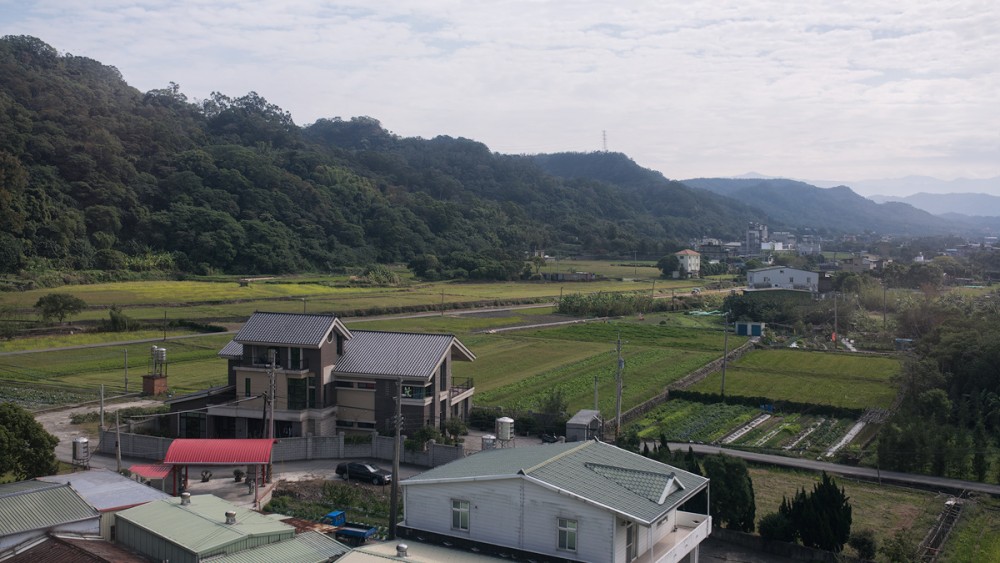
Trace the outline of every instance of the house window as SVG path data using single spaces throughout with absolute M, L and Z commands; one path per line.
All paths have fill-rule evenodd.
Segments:
M 373 382 L 357 382 L 355 386 L 359 389 L 375 390 L 376 386 L 377 385 Z
M 632 562 L 637 556 L 637 536 L 634 522 L 626 522 L 626 553 L 625 562 Z
M 341 334 L 336 334 L 336 351 L 338 356 L 342 356 L 344 353 L 344 339 Z
M 307 408 L 307 381 L 304 379 L 287 379 L 287 410 L 301 410 Z
M 367 429 L 374 429 L 376 426 L 374 422 L 357 422 L 357 426 L 358 428 Z
M 335 424 L 339 427 L 354 427 L 356 422 L 352 421 L 344 420 L 338 419 Z
M 576 551 L 577 547 L 577 521 L 572 519 L 558 518 L 558 548 L 561 550 Z
M 338 380 L 336 381 L 335 382 L 335 386 L 339 388 L 353 388 L 355 387 L 355 383 L 350 381 L 346 381 Z
M 245 397 L 250 397 L 251 395 L 251 378 L 245 378 Z
M 452 528 L 458 530 L 465 531 L 469 531 L 470 505 L 469 501 L 459 500 L 452 500 Z

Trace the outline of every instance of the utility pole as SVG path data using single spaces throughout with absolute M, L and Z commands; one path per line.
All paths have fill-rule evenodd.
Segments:
M 598 377 L 596 374 L 594 377 L 594 410 L 599 410 L 598 403 Z
M 616 346 L 617 358 L 616 387 L 616 413 L 615 436 L 616 443 L 620 432 L 621 414 L 623 383 L 623 378 L 624 360 L 622 356 L 622 344 L 621 335 L 619 329 Z
M 105 428 L 104 407 L 104 384 L 100 384 L 100 430 L 103 430 Z
M 887 287 L 884 280 L 882 284 L 883 290 L 883 332 L 887 331 L 886 330 L 886 312 L 887 306 L 886 295 Z
M 634 277 L 637 277 L 637 250 L 633 250 L 633 259 L 634 273 Z
M 838 337 L 839 339 L 838 330 L 838 323 L 837 300 L 838 293 L 834 291 L 834 324 L 833 339 L 834 349 L 837 350 L 838 348 Z
M 116 442 L 115 447 L 116 453 L 117 471 L 120 475 L 122 470 L 121 453 L 120 423 L 119 416 L 119 411 L 117 410 L 115 411 L 116 419 Z
M 276 350 L 269 350 L 269 365 L 268 369 L 269 383 L 269 387 L 267 399 L 268 405 L 268 419 L 267 432 L 268 438 L 273 440 L 275 436 L 274 405 L 276 394 L 275 368 L 276 360 Z M 267 466 L 267 472 L 265 482 L 272 482 L 272 477 L 273 465 L 269 462 Z
M 164 311 L 163 324 L 163 341 L 166 341 L 167 321 L 167 313 L 165 309 Z
M 126 347 L 124 350 L 124 377 L 125 393 L 128 393 L 128 351 Z
M 724 313 L 724 354 L 722 362 L 722 369 L 721 394 L 724 402 L 725 398 L 725 385 L 726 371 L 728 356 L 728 317 L 730 313 L 728 311 Z
M 396 412 L 393 418 L 395 428 L 393 452 L 393 465 L 390 496 L 389 537 L 390 541 L 396 539 L 398 515 L 398 497 L 399 491 L 398 487 L 399 475 L 401 429 L 402 425 L 401 403 L 402 397 L 402 378 L 397 379 L 397 391 L 395 400 L 396 404 Z

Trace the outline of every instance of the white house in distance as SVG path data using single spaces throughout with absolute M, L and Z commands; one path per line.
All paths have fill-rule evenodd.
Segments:
M 680 271 L 683 272 L 682 277 L 700 277 L 701 255 L 697 252 L 690 249 L 686 249 L 673 254 L 678 258 Z
M 810 291 L 814 293 L 818 291 L 819 273 L 781 266 L 768 267 L 749 270 L 747 274 L 747 286 L 748 290 L 772 289 L 780 289 Z
M 446 464 L 402 481 L 405 515 L 399 532 L 405 537 L 419 538 L 541 561 L 583 561 L 605 563 L 651 562 L 655 563 L 698 562 L 699 544 L 712 532 L 710 515 L 680 511 L 680 506 L 710 486 L 707 479 L 596 440 L 581 442 L 489 450 Z

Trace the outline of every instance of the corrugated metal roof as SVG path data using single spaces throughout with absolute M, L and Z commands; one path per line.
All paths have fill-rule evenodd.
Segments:
M 106 469 L 91 469 L 91 470 L 62 475 L 39 477 L 38 480 L 50 483 L 67 483 L 86 501 L 98 510 L 103 511 L 126 508 L 147 502 L 170 497 L 165 493 Z
M 510 559 L 472 552 L 467 549 L 455 547 L 449 547 L 416 541 L 408 540 L 404 541 L 391 541 L 364 545 L 356 548 L 348 554 L 337 560 L 340 563 L 383 563 L 387 561 L 404 561 L 412 563 L 491 563 L 499 561 L 510 561 Z M 408 547 L 408 556 L 404 559 L 396 557 L 396 546 L 400 543 L 406 543 Z
M 291 539 L 272 544 L 244 550 L 226 555 L 204 559 L 203 561 L 215 563 L 270 563 L 280 561 L 286 561 L 300 563 L 318 563 L 325 562 L 350 552 L 351 548 L 322 533 L 309 531 L 300 534 Z
M 33 530 L 44 530 L 61 524 L 99 518 L 99 513 L 68 485 L 63 485 L 34 481 L 32 486 L 26 486 L 22 483 L 14 483 L 0 486 L 0 536 L 8 535 Z
M 473 361 L 475 357 L 454 335 L 444 334 L 425 334 L 358 330 L 353 332 L 353 338 L 346 346 L 345 353 L 333 372 L 337 374 L 388 375 L 408 377 L 431 377 L 449 349 L 453 349 L 452 358 L 459 361 Z
M 152 502 L 117 513 L 116 517 L 128 521 L 189 551 L 200 554 L 220 549 L 232 543 L 240 541 L 249 536 L 275 536 L 274 540 L 292 538 L 295 528 L 266 517 L 247 508 L 236 505 L 212 495 L 192 495 L 190 505 L 180 505 L 181 498 L 170 498 Z M 228 510 L 236 512 L 236 524 L 225 524 L 225 514 Z
M 119 563 L 144 563 L 148 560 L 127 551 L 107 541 L 97 538 L 71 538 L 55 536 L 45 536 L 41 542 L 9 558 L 3 559 L 4 563 L 106 563 L 110 562 Z
M 235 341 L 236 340 L 232 340 L 225 345 L 223 349 L 219 351 L 218 356 L 224 359 L 232 359 L 237 360 L 242 359 L 243 353 L 243 344 Z
M 167 477 L 174 467 L 161 464 L 135 464 L 129 467 L 130 473 L 137 474 L 148 479 L 163 479 Z
M 327 339 L 327 335 L 335 328 L 347 338 L 351 338 L 351 333 L 335 315 L 325 314 L 307 314 L 255 312 L 237 333 L 233 340 L 242 344 L 268 344 L 317 348 Z
M 217 465 L 262 464 L 270 462 L 274 439 L 174 439 L 170 445 L 162 464 Z
M 533 479 L 582 499 L 608 507 L 621 514 L 647 524 L 652 522 L 684 502 L 708 483 L 708 479 L 601 442 L 593 441 L 501 449 L 484 451 L 433 469 L 402 481 L 404 486 L 453 481 L 477 477 L 512 478 L 516 477 Z M 673 477 L 680 486 L 667 489 Z M 662 505 L 659 501 L 665 490 L 667 494 Z

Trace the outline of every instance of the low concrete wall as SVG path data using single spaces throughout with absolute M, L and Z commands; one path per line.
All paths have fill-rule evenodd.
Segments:
M 347 444 L 343 433 L 336 436 L 319 436 L 278 439 L 272 450 L 272 461 L 281 462 L 307 460 L 372 458 L 389 461 L 393 459 L 394 450 L 392 437 L 373 436 L 371 443 Z M 121 432 L 121 456 L 129 458 L 138 458 L 162 461 L 173 439 Z M 448 446 L 429 442 L 423 452 L 410 452 L 401 446 L 401 462 L 426 467 L 435 467 L 466 456 L 462 446 Z M 104 430 L 97 450 L 103 454 L 114 455 L 117 436 L 113 430 Z

